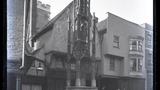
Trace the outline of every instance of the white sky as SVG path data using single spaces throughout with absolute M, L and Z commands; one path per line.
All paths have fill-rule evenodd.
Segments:
M 92 15 L 94 11 L 97 18 L 98 16 L 100 22 L 105 19 L 107 18 L 106 13 L 109 12 L 118 16 L 125 19 L 138 24 L 147 23 L 151 25 L 153 25 L 153 0 L 89 0 L 92 2 L 90 3 L 91 9 L 91 13 Z M 47 4 L 51 5 L 51 19 L 66 7 L 72 0 L 38 0 L 41 1 L 44 3 L 48 3 Z

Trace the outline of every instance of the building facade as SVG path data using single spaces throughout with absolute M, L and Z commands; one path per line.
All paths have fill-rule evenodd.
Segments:
M 145 64 L 145 33 L 144 28 L 143 28 L 139 25 L 126 20 L 119 17 L 113 14 L 109 13 L 107 13 L 107 19 L 104 20 L 98 23 L 97 26 L 99 32 L 104 32 L 106 33 L 100 34 L 101 40 L 101 56 L 102 60 L 101 65 L 101 85 L 102 89 L 103 87 L 109 90 L 119 90 L 117 89 L 124 90 L 145 90 L 146 73 Z
M 21 61 L 20 58 L 22 55 L 22 48 L 23 44 L 22 46 L 23 39 L 22 41 L 23 33 L 23 3 L 24 3 L 23 0 L 7 0 L 7 90 L 16 90 L 16 86 L 17 74 L 19 73 L 18 70 L 21 65 Z M 16 9 L 13 9 L 14 8 Z
M 147 79 L 146 77 L 147 81 L 147 90 L 153 90 L 153 27 L 150 25 L 146 23 L 145 23 L 141 25 L 144 29 L 145 27 L 145 54 L 146 60 L 145 58 L 146 64 L 145 66 L 147 70 Z
M 50 90 L 62 90 L 66 89 L 68 90 L 72 89 L 75 90 L 79 88 L 79 90 L 81 89 L 85 89 L 90 90 L 88 89 L 95 90 L 96 88 L 96 84 L 95 84 L 94 88 L 92 85 L 93 79 L 92 81 L 93 74 L 91 74 L 92 70 L 92 64 L 91 66 L 92 59 L 86 55 L 88 54 L 86 53 L 92 52 L 91 48 L 85 53 L 83 58 L 79 61 L 74 57 L 76 56 L 71 55 L 68 63 L 67 59 L 68 61 L 68 45 L 70 45 L 70 54 L 74 54 L 73 46 L 74 48 L 73 42 L 76 41 L 77 36 L 78 38 L 78 33 L 74 34 L 74 29 L 72 29 L 77 27 L 75 26 L 74 25 L 73 27 L 75 18 L 73 18 L 74 16 L 73 12 L 74 13 L 76 14 L 78 12 L 74 12 L 74 2 L 72 2 L 58 14 L 48 23 L 42 28 L 40 30 L 37 34 L 33 36 L 32 40 L 34 43 L 34 47 L 33 47 L 35 50 L 39 48 L 44 47 L 43 48 L 42 52 L 38 58 L 39 58 L 45 62 L 46 64 L 47 65 L 42 68 L 48 68 L 44 71 L 45 73 L 43 77 L 47 78 L 46 81 L 47 85 L 46 87 Z M 96 53 L 95 69 L 96 71 L 95 79 L 97 80 L 98 69 L 98 65 L 100 61 L 100 54 Z M 71 44 L 68 43 L 69 38 L 70 36 L 70 40 Z M 67 68 L 69 68 L 69 74 Z M 31 71 L 31 67 L 29 71 Z M 90 22 L 88 25 L 91 24 Z M 78 55 L 79 57 L 79 54 L 75 54 Z M 88 18 L 87 16 L 88 20 L 90 17 Z M 96 41 L 98 40 L 97 38 Z
M 92 72 L 93 67 L 91 63 L 93 58 L 87 57 L 83 58 L 80 62 L 77 62 L 75 58 L 73 57 L 70 58 L 70 62 L 68 62 L 68 47 L 69 45 L 68 40 L 69 34 L 68 34 L 71 29 L 70 36 L 71 42 L 73 42 L 75 38 L 73 34 L 75 27 L 69 27 L 74 25 L 73 23 L 69 23 L 75 21 L 73 17 L 74 10 L 74 6 L 73 1 L 57 15 L 53 18 L 47 24 L 50 7 L 49 5 L 45 5 L 45 9 L 40 1 L 38 2 L 37 11 L 39 11 L 36 24 L 37 28 L 33 29 L 30 29 L 29 33 L 31 38 L 32 46 L 36 54 L 35 57 L 39 59 L 31 60 L 33 58 L 27 57 L 26 61 L 31 61 L 26 64 L 28 68 L 27 71 L 19 70 L 20 65 L 21 67 L 21 62 L 20 58 L 22 53 L 21 51 L 16 60 L 20 63 L 15 62 L 12 67 L 9 63 L 8 66 L 8 77 L 9 83 L 8 90 L 60 90 L 68 89 L 65 87 L 68 86 L 68 78 L 70 78 L 70 89 L 75 90 L 74 86 L 82 86 L 81 89 L 93 90 L 92 84 L 94 80 L 93 79 L 94 74 Z M 145 58 L 145 29 L 138 25 L 134 23 L 130 22 L 108 12 L 108 18 L 98 23 L 98 18 L 94 21 L 97 22 L 96 27 L 93 28 L 93 22 L 86 23 L 91 26 L 90 33 L 90 37 L 88 43 L 90 40 L 90 46 L 95 45 L 95 48 L 90 48 L 89 52 L 91 53 L 94 49 L 95 59 L 94 69 L 95 71 L 95 77 L 96 85 L 94 82 L 94 90 L 95 90 L 97 86 L 99 90 L 103 89 L 108 90 L 145 90 L 146 77 Z M 95 41 L 93 45 L 92 43 L 93 31 L 95 28 Z M 88 19 L 94 18 L 91 14 Z M 68 74 L 67 69 L 69 67 L 70 70 Z M 84 73 L 79 73 L 77 70 L 79 70 Z M 18 30 L 23 32 L 22 28 Z M 41 6 L 43 10 L 39 10 Z M 23 0 L 20 5 L 23 5 Z M 10 24 L 15 24 L 13 21 Z M 14 18 L 14 14 L 13 16 L 9 18 Z M 21 10 L 22 8 L 16 8 Z M 45 20 L 42 19 L 44 16 Z M 77 66 L 80 65 L 80 68 Z M 45 11 L 42 13 L 44 9 Z M 40 22 L 44 21 L 44 23 Z M 20 49 L 22 50 L 22 46 Z M 85 1 L 91 1 L 87 0 Z M 22 16 L 23 19 L 23 13 Z M 78 64 L 77 63 L 82 63 Z
M 18 84 L 22 81 L 28 81 L 26 80 L 22 80 L 20 77 L 24 75 L 24 71 L 22 70 L 20 70 L 20 68 L 22 64 L 22 59 L 21 61 L 22 56 L 23 42 L 23 37 L 24 19 L 24 0 L 7 0 L 7 90 L 15 90 L 22 87 Z M 32 12 L 34 11 L 33 15 L 32 13 L 28 13 L 28 18 L 31 17 L 35 19 L 28 19 L 27 23 L 28 25 L 31 24 L 30 22 L 32 22 L 32 24 L 34 27 L 28 27 L 28 31 L 25 34 L 26 37 L 28 37 L 32 36 L 31 35 L 29 36 L 29 33 L 35 34 L 36 33 L 36 29 L 33 28 L 36 27 L 35 23 L 36 24 L 38 24 L 37 27 L 38 27 L 39 24 L 44 25 L 49 21 L 48 18 L 45 18 L 44 16 L 44 20 L 43 18 L 41 14 L 43 12 L 42 10 L 40 14 L 40 11 L 43 8 L 39 8 L 41 7 L 37 1 L 38 0 L 33 0 L 32 4 L 30 4 L 31 5 L 33 6 L 32 11 L 30 7 L 30 9 Z M 48 7 L 47 15 L 48 15 L 47 17 L 49 17 L 50 14 L 48 14 L 50 9 Z M 36 21 L 37 17 L 42 19 L 42 20 Z M 32 32 L 29 31 L 31 28 L 34 29 Z M 44 23 L 41 23 L 44 21 L 46 22 Z M 34 80 L 32 78 L 33 82 L 34 84 Z M 46 6 L 50 7 L 49 5 Z M 45 9 L 44 11 L 46 13 Z M 46 19 L 48 20 L 45 21 L 45 20 Z M 28 1 L 30 0 L 26 0 Z M 25 79 L 24 77 L 23 79 Z M 28 5 L 29 6 L 29 3 Z

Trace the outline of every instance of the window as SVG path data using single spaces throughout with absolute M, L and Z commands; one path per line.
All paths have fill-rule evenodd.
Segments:
M 75 70 L 75 63 L 71 63 L 71 70 Z
M 138 59 L 138 71 L 141 72 L 142 72 L 142 61 L 139 57 Z
M 37 66 L 35 65 L 35 61 L 33 61 L 32 66 L 33 67 Z
M 136 58 L 131 58 L 131 71 L 136 71 L 136 66 L 137 68 L 136 62 Z
M 148 45 L 150 48 L 151 44 L 151 36 L 152 35 L 148 34 Z
M 114 44 L 113 48 L 114 47 L 119 48 L 119 36 L 114 36 L 113 40 Z
M 142 41 L 138 41 L 138 51 L 140 51 L 141 53 L 142 49 Z
M 57 58 L 56 63 L 57 68 L 63 68 L 63 63 L 61 59 L 62 58 Z
M 142 40 L 131 40 L 130 43 L 130 50 L 133 51 L 137 51 L 142 52 Z
M 152 63 L 152 54 L 148 53 L 148 65 L 150 66 Z
M 130 46 L 130 50 L 136 51 L 137 49 L 137 42 L 135 41 L 131 41 Z
M 42 86 L 40 85 L 36 85 L 26 84 L 22 84 L 22 90 L 42 90 Z
M 148 34 L 148 41 L 151 41 L 151 34 Z
M 110 70 L 115 70 L 115 58 L 111 57 L 110 60 Z
M 140 58 L 130 58 L 130 67 L 131 71 L 135 71 L 142 72 L 142 59 Z

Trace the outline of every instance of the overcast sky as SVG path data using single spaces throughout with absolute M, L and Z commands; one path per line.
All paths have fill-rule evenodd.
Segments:
M 118 16 L 125 19 L 138 24 L 147 23 L 151 25 L 153 25 L 153 0 L 89 0 L 92 2 L 90 3 L 91 9 L 91 13 L 95 12 L 96 17 L 98 17 L 100 22 L 101 21 L 107 18 L 106 13 L 109 12 Z M 51 19 L 66 7 L 72 0 L 38 0 L 51 5 Z

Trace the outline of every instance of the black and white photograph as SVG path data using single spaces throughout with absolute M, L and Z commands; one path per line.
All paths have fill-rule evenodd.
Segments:
M 7 0 L 7 62 L 7 90 L 153 90 L 153 25 L 153 0 Z

